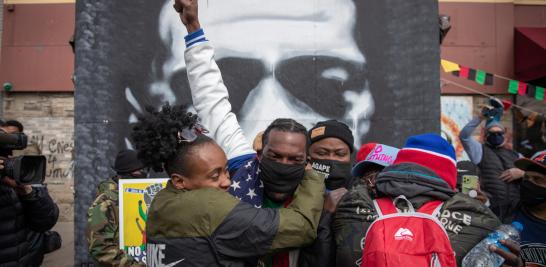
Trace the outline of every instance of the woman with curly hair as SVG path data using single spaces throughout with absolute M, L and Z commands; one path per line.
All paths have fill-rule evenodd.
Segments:
M 147 236 L 147 266 L 236 266 L 255 265 L 258 257 L 275 250 L 293 247 L 298 247 L 311 243 L 315 238 L 323 202 L 323 179 L 312 171 L 306 171 L 305 176 L 295 194 L 293 202 L 285 209 L 260 209 L 237 199 L 226 192 L 228 188 L 239 186 L 231 183 L 224 151 L 210 138 L 206 136 L 197 116 L 186 112 L 184 107 L 166 105 L 159 111 L 148 110 L 150 115 L 139 119 L 132 136 L 142 162 L 156 171 L 166 171 L 170 178 L 166 187 L 157 194 L 150 207 L 146 228 Z

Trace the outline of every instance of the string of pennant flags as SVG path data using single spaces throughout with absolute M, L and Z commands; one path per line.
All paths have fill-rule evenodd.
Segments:
M 479 94 L 488 98 L 495 98 L 494 96 L 484 93 L 480 91 L 461 84 L 447 79 L 441 78 L 441 80 L 444 85 L 449 85 L 447 84 L 453 85 L 466 90 Z M 546 115 L 527 108 L 513 103 L 511 101 L 503 99 L 504 100 L 501 100 L 505 106 L 506 107 L 511 107 L 519 109 L 523 111 L 529 112 L 529 114 L 533 114 L 543 116 L 541 117 L 546 117 Z
M 545 88 L 543 87 L 537 86 L 502 76 L 486 72 L 482 70 L 470 68 L 447 60 L 442 59 L 441 64 L 444 72 L 453 74 L 454 76 L 474 81 L 481 85 L 494 85 L 494 77 L 509 81 L 507 91 L 511 94 L 525 96 L 533 98 L 540 101 L 545 101 Z

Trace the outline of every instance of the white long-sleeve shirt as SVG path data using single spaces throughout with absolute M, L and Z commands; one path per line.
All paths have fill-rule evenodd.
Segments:
M 237 162 L 242 163 L 255 155 L 255 151 L 253 150 L 244 134 L 235 114 L 232 111 L 228 91 L 223 81 L 220 70 L 214 59 L 214 49 L 205 37 L 204 31 L 201 29 L 186 36 L 186 45 L 185 58 L 188 78 L 192 96 L 193 104 L 202 123 L 210 133 L 212 137 L 224 150 L 230 162 L 230 169 L 233 169 L 234 164 L 238 166 Z

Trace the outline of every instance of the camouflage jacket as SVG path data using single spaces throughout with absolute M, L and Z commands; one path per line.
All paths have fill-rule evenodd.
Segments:
M 100 183 L 97 192 L 97 197 L 91 206 L 88 211 L 87 239 L 88 241 L 90 254 L 96 266 L 145 266 L 145 264 L 136 261 L 119 248 L 119 241 L 118 184 L 112 179 Z

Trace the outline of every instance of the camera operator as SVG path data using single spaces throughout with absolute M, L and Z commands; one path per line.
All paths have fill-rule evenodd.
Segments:
M 0 143 L 0 257 L 0 266 L 39 266 L 43 259 L 43 254 L 50 251 L 51 246 L 56 247 L 60 246 L 60 239 L 52 232 L 46 232 L 54 226 L 57 221 L 59 213 L 58 208 L 49 195 L 46 187 L 40 185 L 34 186 L 17 181 L 3 172 L 10 166 L 6 165 L 7 157 L 11 155 L 11 149 L 4 147 L 4 144 Z M 0 126 L 0 134 L 3 135 L 21 133 L 24 127 L 16 121 L 8 121 Z M 52 240 L 56 240 L 56 244 L 50 245 Z
M 5 134 L 12 134 L 23 133 L 24 128 L 22 124 L 18 121 L 14 120 L 9 120 L 5 122 L 0 122 L 0 133 Z M 3 148 L 0 144 L 0 156 L 6 157 L 12 155 L 12 151 L 11 149 Z
M 3 123 L 0 129 L 5 132 L 8 133 L 22 133 L 24 129 L 23 125 L 18 121 L 14 120 L 10 120 Z

